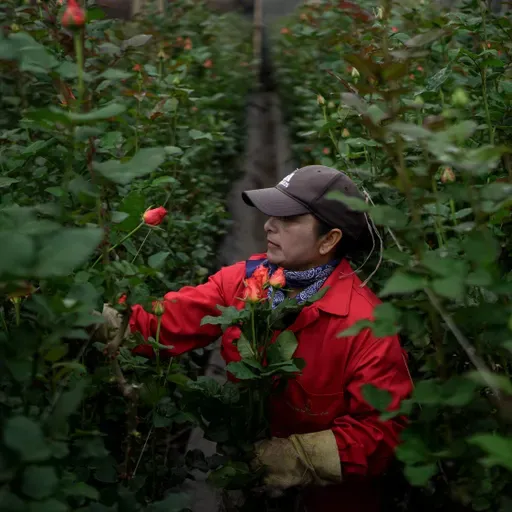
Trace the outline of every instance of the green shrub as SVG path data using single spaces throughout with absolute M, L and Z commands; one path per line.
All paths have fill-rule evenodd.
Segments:
M 199 371 L 191 357 L 154 365 L 122 346 L 116 354 L 102 353 L 106 347 L 89 340 L 88 328 L 98 319 L 90 312 L 127 294 L 130 302 L 148 304 L 165 291 L 204 281 L 228 221 L 225 206 L 226 189 L 237 174 L 237 162 L 242 146 L 245 99 L 251 84 L 249 30 L 238 17 L 212 15 L 202 2 L 176 0 L 164 17 L 153 14 L 137 22 L 122 23 L 104 18 L 100 10 L 89 4 L 87 25 L 73 33 L 60 25 L 63 8 L 53 1 L 30 5 L 8 0 L 0 4 L 0 145 L 0 324 L 0 510 L 40 512 L 124 510 L 182 510 L 185 498 L 176 492 L 189 472 L 180 443 L 193 421 L 176 407 L 172 394 L 186 369 L 192 376 Z M 169 212 L 161 225 L 151 227 L 140 221 L 146 209 L 163 205 Z
M 449 12 L 430 2 L 362 3 L 326 2 L 304 7 L 288 21 L 276 38 L 275 56 L 278 81 L 294 140 L 294 152 L 301 165 L 320 163 L 346 171 L 368 192 L 368 201 L 349 204 L 371 214 L 384 243 L 376 236 L 374 255 L 361 270 L 364 279 L 379 267 L 369 284 L 386 302 L 377 309 L 373 329 L 381 335 L 399 332 L 409 355 L 409 362 L 416 386 L 413 397 L 402 408 L 412 416 L 397 454 L 408 482 L 414 487 L 399 506 L 408 510 L 509 510 L 512 497 L 511 372 L 512 307 L 511 240 L 512 170 L 509 144 L 512 137 L 511 18 L 491 16 L 484 4 L 470 1 Z M 365 326 L 355 325 L 352 333 Z

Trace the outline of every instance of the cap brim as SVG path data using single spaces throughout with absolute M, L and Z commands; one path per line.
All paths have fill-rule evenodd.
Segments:
M 311 212 L 303 205 L 275 187 L 272 188 L 260 189 L 242 192 L 242 197 L 245 203 L 256 208 L 267 216 L 276 217 L 284 217 L 307 214 Z

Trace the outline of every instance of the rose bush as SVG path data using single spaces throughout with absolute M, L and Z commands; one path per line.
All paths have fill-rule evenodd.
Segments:
M 177 492 L 195 462 L 184 455 L 183 442 L 195 419 L 177 408 L 173 395 L 186 370 L 190 376 L 198 375 L 197 355 L 153 363 L 131 354 L 133 342 L 123 345 L 120 337 L 105 345 L 89 340 L 98 318 L 94 313 L 107 300 L 125 315 L 134 301 L 158 312 L 159 296 L 165 291 L 202 281 L 212 266 L 218 243 L 226 228 L 225 192 L 237 172 L 237 162 L 242 146 L 245 101 L 253 79 L 248 63 L 250 56 L 250 32 L 239 17 L 213 15 L 202 2 L 175 1 L 164 17 L 150 11 L 137 22 L 122 23 L 105 18 L 92 1 L 21 3 L 7 0 L 0 3 L 0 190 L 0 437 L 0 511 L 23 511 L 182 510 L 185 498 Z
M 344 2 L 326 0 L 301 8 L 275 36 L 276 76 L 294 138 L 294 151 L 300 165 L 320 163 L 347 171 L 367 192 L 368 202 L 339 197 L 353 208 L 369 212 L 377 226 L 374 255 L 360 271 L 386 302 L 376 309 L 375 322 L 356 325 L 340 336 L 370 327 L 378 336 L 399 332 L 407 349 L 416 386 L 413 397 L 401 407 L 412 417 L 397 453 L 401 466 L 388 477 L 391 510 L 508 510 L 512 504 L 511 355 L 512 318 L 511 229 L 512 168 L 510 156 L 512 80 L 511 18 L 490 13 L 484 2 L 461 2 L 451 11 L 429 2 Z M 365 389 L 368 401 L 385 412 L 389 397 L 376 388 Z

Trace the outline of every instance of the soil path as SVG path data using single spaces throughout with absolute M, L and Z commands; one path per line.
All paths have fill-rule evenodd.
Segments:
M 229 209 L 233 224 L 220 249 L 217 263 L 219 268 L 247 259 L 251 254 L 266 251 L 266 239 L 263 227 L 266 218 L 256 210 L 245 205 L 241 197 L 241 192 L 249 189 L 275 186 L 277 182 L 295 169 L 291 153 L 287 129 L 284 125 L 278 96 L 274 90 L 271 77 L 266 73 L 262 73 L 263 82 L 259 90 L 251 95 L 248 102 L 246 126 L 247 132 L 245 152 L 240 168 L 240 179 L 234 183 L 228 199 Z M 205 475 L 199 471 L 194 473 L 195 481 L 190 480 L 184 490 L 193 496 L 193 503 L 191 508 L 193 512 L 222 512 L 221 496 L 204 481 Z M 263 0 L 263 20 L 264 30 L 267 34 L 270 26 L 282 16 L 290 14 L 301 0 Z M 217 342 L 211 351 L 208 365 L 204 374 L 216 378 L 221 382 L 225 380 L 225 365 Z M 200 429 L 195 429 L 190 437 L 187 449 L 200 449 L 207 455 L 215 454 L 215 443 L 205 440 Z M 264 38 L 263 67 L 272 69 L 269 60 L 268 39 Z

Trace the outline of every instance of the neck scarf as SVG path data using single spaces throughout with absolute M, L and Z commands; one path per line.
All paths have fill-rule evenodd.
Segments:
M 320 289 L 339 263 L 336 259 L 326 264 L 306 270 L 302 271 L 284 270 L 286 281 L 285 289 L 299 289 L 301 290 L 294 299 L 300 304 L 309 299 L 320 290 Z M 285 294 L 282 289 L 275 290 L 275 295 L 273 288 L 269 286 L 268 291 L 268 297 L 271 301 L 273 293 L 274 295 L 272 306 L 273 309 L 285 300 Z M 269 269 L 270 276 L 279 268 L 266 260 L 262 263 Z

